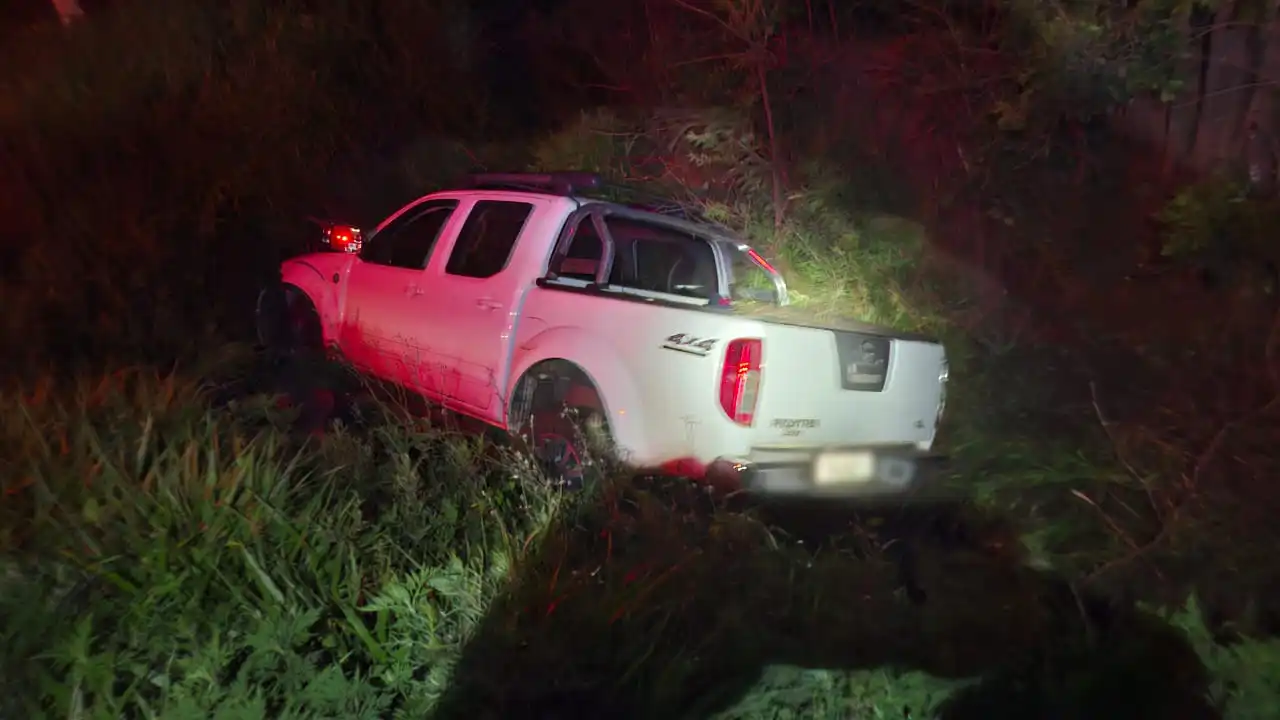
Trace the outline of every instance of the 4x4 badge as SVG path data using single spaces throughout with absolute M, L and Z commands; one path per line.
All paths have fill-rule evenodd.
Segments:
M 710 353 L 719 340 L 714 338 L 700 338 L 682 333 L 677 333 L 667 337 L 662 344 L 662 348 L 683 352 L 700 356 L 704 356 Z

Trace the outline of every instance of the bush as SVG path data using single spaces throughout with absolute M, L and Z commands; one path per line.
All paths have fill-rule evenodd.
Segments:
M 1157 214 L 1156 219 L 1163 227 L 1161 254 L 1167 258 L 1190 262 L 1220 273 L 1233 267 L 1248 266 L 1245 273 L 1233 272 L 1234 276 L 1252 279 L 1261 273 L 1251 272 L 1270 262 L 1273 267 L 1270 277 L 1264 277 L 1266 293 L 1274 293 L 1274 266 L 1280 259 L 1274 249 L 1273 231 L 1280 221 L 1280 202 L 1272 198 L 1259 198 L 1252 195 L 1247 184 L 1220 177 L 1182 188 Z
M 737 230 L 785 269 L 794 303 L 808 309 L 820 319 L 840 314 L 908 330 L 943 328 L 935 310 L 928 305 L 919 268 L 927 252 L 925 228 L 907 219 L 873 213 L 858 215 L 851 210 L 858 206 L 849 182 L 827 164 L 815 163 L 799 168 L 789 200 L 786 224 L 775 229 L 767 165 L 756 145 L 761 141 L 749 131 L 750 123 L 732 108 L 706 108 L 677 114 L 661 114 L 647 121 L 608 110 L 586 113 L 578 121 L 546 137 L 533 148 L 532 168 L 541 170 L 570 167 L 599 172 L 664 197 L 673 197 L 696 206 L 709 218 Z
M 1196 597 L 1192 597 L 1180 608 L 1159 613 L 1183 632 L 1203 662 L 1212 679 L 1208 694 L 1214 706 L 1219 709 L 1224 720 L 1258 720 L 1274 716 L 1276 703 L 1280 696 L 1280 642 L 1274 639 L 1234 638 L 1227 641 L 1217 637 L 1206 624 L 1204 609 Z

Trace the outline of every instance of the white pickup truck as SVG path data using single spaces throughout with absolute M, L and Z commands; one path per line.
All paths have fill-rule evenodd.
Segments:
M 948 368 L 943 346 L 928 338 L 854 322 L 820 325 L 798 321 L 783 279 L 763 257 L 724 227 L 684 214 L 599 199 L 600 178 L 584 173 L 474 175 L 454 189 L 427 194 L 385 219 L 365 238 L 355 226 L 326 224 L 324 250 L 284 261 L 279 284 L 262 291 L 258 313 L 260 340 L 267 345 L 328 350 L 373 377 L 424 396 L 427 400 L 525 439 L 551 472 L 570 482 L 581 479 L 580 434 L 565 425 L 571 416 L 603 431 L 620 458 L 635 468 L 670 472 L 766 494 L 899 495 L 920 485 L 944 406 Z

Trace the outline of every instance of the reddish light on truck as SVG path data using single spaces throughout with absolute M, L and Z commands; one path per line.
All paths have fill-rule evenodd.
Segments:
M 362 235 L 360 229 L 349 225 L 333 225 L 325 230 L 325 240 L 331 249 L 338 252 L 351 253 L 358 252 L 362 244 Z
M 761 267 L 771 273 L 777 274 L 776 269 L 754 249 L 748 249 L 747 253 L 751 259 L 757 263 Z
M 762 375 L 762 340 L 739 338 L 731 341 L 727 344 L 723 363 L 720 391 L 720 404 L 722 409 L 729 418 L 739 425 L 749 426 L 753 423 Z

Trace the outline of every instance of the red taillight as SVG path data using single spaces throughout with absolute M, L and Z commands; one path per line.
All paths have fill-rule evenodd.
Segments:
M 750 426 L 754 419 L 762 371 L 762 341 L 758 339 L 735 339 L 728 343 L 725 353 L 719 397 L 722 409 L 731 420 L 741 425 Z

